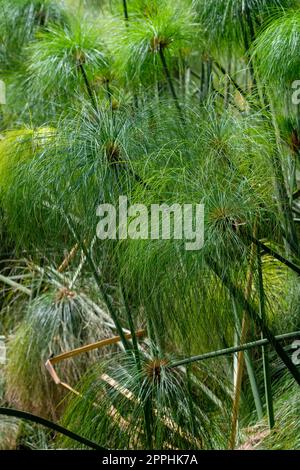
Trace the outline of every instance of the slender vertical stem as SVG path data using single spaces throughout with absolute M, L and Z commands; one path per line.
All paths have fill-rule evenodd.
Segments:
M 228 108 L 229 102 L 230 90 L 231 84 L 229 78 L 229 77 L 231 73 L 231 57 L 229 53 L 228 60 L 228 74 L 225 79 L 225 86 L 224 97 L 225 95 L 224 105 L 225 109 Z
M 236 380 L 234 394 L 233 408 L 232 415 L 232 422 L 230 439 L 229 444 L 230 449 L 235 449 L 237 431 L 238 425 L 238 417 L 241 394 L 242 381 L 245 361 L 244 360 L 244 354 L 241 350 L 238 354 Z M 254 246 L 252 243 L 250 258 L 250 262 L 247 277 L 245 292 L 245 298 L 247 302 L 250 297 L 251 293 L 253 278 L 254 250 Z M 246 341 L 249 329 L 250 323 L 249 317 L 245 311 L 244 311 L 241 330 L 240 339 L 241 344 L 245 343 Z
M 212 78 L 213 80 L 212 73 L 212 60 L 209 58 L 207 62 L 207 93 L 211 93 L 210 92 L 212 88 Z
M 271 98 L 266 91 L 263 98 L 270 109 L 275 136 L 277 149 L 275 149 L 272 155 L 272 161 L 275 177 L 275 187 L 277 194 L 277 202 L 282 220 L 282 224 L 284 231 L 284 237 L 287 247 L 287 251 L 299 257 L 300 251 L 298 236 L 294 220 L 293 219 L 293 215 L 282 166 L 281 153 L 282 146 L 280 132 L 276 118 L 276 114 L 273 106 Z
M 254 400 L 256 409 L 257 417 L 260 421 L 263 417 L 263 410 L 262 403 L 258 386 L 256 378 L 253 364 L 250 353 L 249 351 L 245 351 L 245 360 L 248 374 L 251 387 Z
M 109 79 L 106 79 L 105 82 L 107 96 L 110 104 L 111 112 L 112 110 L 112 93 L 110 88 Z
M 236 443 L 236 438 L 238 422 L 238 416 L 240 401 L 241 394 L 242 380 L 244 369 L 244 355 L 242 351 L 238 352 L 237 367 L 234 388 L 235 386 L 234 395 L 232 412 L 231 427 L 231 431 L 229 443 L 229 449 L 234 450 Z M 245 319 L 243 319 L 241 334 L 241 343 L 245 342 L 246 334 L 247 329 Z
M 186 374 L 187 384 L 188 398 L 187 396 L 188 401 L 188 405 L 191 418 L 192 427 L 192 431 L 193 435 L 196 435 L 196 428 L 195 415 L 194 404 L 192 396 L 192 390 L 191 371 L 191 367 L 189 363 L 186 367 Z
M 123 9 L 125 21 L 128 22 L 129 18 L 128 14 L 127 1 L 128 0 L 123 0 Z
M 205 69 L 204 62 L 202 59 L 201 68 L 201 76 L 200 91 L 199 95 L 200 99 L 200 101 L 202 100 L 204 96 L 205 78 Z
M 140 354 L 136 335 L 135 330 L 134 324 L 129 305 L 122 286 L 122 284 L 120 288 L 124 306 L 125 307 L 126 315 L 128 320 L 130 331 L 132 336 L 133 350 L 135 357 L 138 370 L 141 371 L 141 365 Z
M 97 107 L 94 95 L 90 84 L 84 67 L 82 63 L 79 63 L 78 65 L 84 80 L 88 94 L 90 98 L 92 104 L 95 110 L 97 109 Z
M 276 151 L 272 158 L 273 165 L 276 178 L 276 186 L 278 197 L 278 202 L 282 217 L 284 226 L 285 232 L 284 236 L 288 246 L 290 252 L 297 256 L 299 256 L 300 251 L 299 246 L 298 237 L 294 221 L 291 207 L 288 194 L 287 192 L 282 169 L 280 156 L 278 151 Z
M 162 63 L 163 68 L 168 84 L 171 94 L 174 100 L 175 105 L 177 109 L 181 119 L 183 119 L 182 110 L 179 104 L 178 99 L 173 83 L 168 67 L 163 50 L 163 49 L 160 44 L 158 51 L 159 51 L 159 55 Z
M 240 343 L 240 324 L 237 323 L 237 317 L 236 306 L 233 298 L 232 302 L 233 304 L 233 308 L 235 315 L 235 322 L 237 326 L 235 329 L 234 334 L 234 346 L 238 346 Z M 238 354 L 237 352 L 233 354 L 233 390 L 236 386 L 237 380 L 237 372 L 238 358 Z
M 270 368 L 268 354 L 268 345 L 262 347 L 263 366 L 264 376 L 264 383 L 265 387 L 266 403 L 268 416 L 268 420 L 270 429 L 274 427 L 275 422 L 273 405 L 272 392 L 271 381 Z M 265 320 L 266 315 L 265 312 L 265 298 L 263 280 L 262 271 L 262 267 L 261 254 L 259 249 L 257 249 L 257 262 L 258 272 L 259 302 L 260 314 L 262 319 Z M 262 337 L 263 339 L 263 333 L 261 333 Z
M 263 417 L 263 411 L 262 402 L 260 397 L 260 393 L 258 387 L 254 369 L 251 357 L 249 351 L 246 350 L 244 353 L 245 357 L 245 361 L 251 388 L 255 404 L 258 420 L 261 420 Z M 237 328 L 237 338 L 240 345 L 241 343 L 240 339 L 241 337 L 241 326 L 239 318 L 235 301 L 232 299 L 234 315 L 235 315 L 235 320 Z M 237 370 L 237 360 L 236 365 L 235 370 Z M 234 357 L 237 357 L 236 353 Z
M 272 111 L 272 116 L 278 150 L 275 153 L 272 158 L 276 179 L 276 187 L 278 195 L 278 203 L 282 216 L 285 229 L 285 238 L 288 246 L 292 253 L 298 256 L 300 251 L 297 234 L 293 218 L 285 183 L 279 154 L 280 148 L 280 141 L 279 132 L 275 117 L 274 111 Z M 255 28 L 249 7 L 246 1 L 245 6 L 245 14 L 249 30 L 248 32 L 244 26 L 243 27 L 245 47 L 248 55 L 250 46 L 256 38 Z M 254 86 L 257 86 L 257 80 L 252 60 L 249 57 L 249 68 L 252 80 Z M 262 98 L 265 100 L 265 96 Z
M 297 233 L 294 221 L 291 207 L 287 191 L 283 172 L 281 163 L 280 154 L 281 143 L 280 142 L 280 134 L 276 120 L 274 110 L 271 110 L 273 125 L 276 139 L 277 149 L 272 156 L 272 163 L 276 179 L 277 201 L 282 218 L 285 233 L 284 237 L 290 252 L 297 256 L 300 256 L 300 250 Z M 258 85 L 256 80 L 252 62 L 250 60 L 250 71 L 252 76 L 253 84 Z M 251 30 L 252 40 L 254 40 L 255 33 L 250 13 L 248 12 L 249 17 L 251 21 Z M 225 69 L 219 64 L 216 61 L 215 64 L 222 73 L 226 73 Z M 237 83 L 233 81 L 234 85 L 240 93 L 244 96 L 243 90 L 239 87 Z M 248 33 L 244 31 L 245 41 L 248 41 Z M 267 97 L 263 97 L 265 102 L 266 98 Z M 270 101 L 269 105 L 272 107 Z
M 252 17 L 252 16 L 246 1 L 245 4 L 245 8 L 244 12 L 247 24 L 247 26 L 246 26 L 243 18 L 241 16 L 241 24 L 243 32 L 244 40 L 244 45 L 246 50 L 246 54 L 248 57 L 248 64 L 251 77 L 253 86 L 256 86 L 256 79 L 254 71 L 253 64 L 251 60 L 249 52 L 251 44 L 254 42 L 256 36 Z M 247 31 L 247 27 L 248 25 L 248 29 Z
M 121 292 L 125 308 L 131 334 L 132 335 L 133 349 L 136 365 L 140 378 L 140 388 L 142 388 L 142 384 L 141 380 L 142 376 L 142 367 L 140 351 L 138 345 L 134 324 L 130 308 L 128 304 L 127 299 L 122 286 L 121 287 Z M 152 426 L 153 422 L 152 415 L 152 402 L 151 397 L 147 397 L 145 402 L 143 405 L 143 411 L 145 423 L 145 435 L 146 443 L 147 447 L 152 448 Z

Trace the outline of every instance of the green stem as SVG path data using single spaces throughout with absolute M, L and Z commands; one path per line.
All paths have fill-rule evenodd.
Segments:
M 297 256 L 300 254 L 299 247 L 297 230 L 293 218 L 293 214 L 289 196 L 287 190 L 284 176 L 280 154 L 281 154 L 282 145 L 279 126 L 277 122 L 276 115 L 271 98 L 266 93 L 265 99 L 268 103 L 271 112 L 272 122 L 274 130 L 277 148 L 272 156 L 272 163 L 276 180 L 275 181 L 277 196 L 277 202 L 281 214 L 283 227 L 285 232 L 284 236 L 287 246 L 289 252 Z
M 213 58 L 213 62 L 217 69 L 221 71 L 223 75 L 228 76 L 230 81 L 241 95 L 244 97 L 245 97 L 245 93 L 244 91 L 230 75 L 224 68 L 224 67 L 215 60 Z
M 128 0 L 123 0 L 123 9 L 125 21 L 128 22 L 129 18 L 128 14 L 127 1 Z
M 182 110 L 179 104 L 178 99 L 173 83 L 168 67 L 163 50 L 163 49 L 160 44 L 158 51 L 159 51 L 159 55 L 162 63 L 163 68 L 168 84 L 170 91 L 179 114 L 181 119 L 183 119 Z
M 199 355 L 188 357 L 168 364 L 168 368 L 173 368 L 178 367 L 196 362 L 199 362 L 204 360 L 218 357 L 236 353 L 237 352 L 249 350 L 258 347 L 269 344 L 269 340 L 266 338 L 250 342 L 240 345 L 215 351 L 210 352 Z M 297 332 L 293 332 L 275 336 L 275 339 L 278 341 L 300 337 L 300 331 L 295 331 Z
M 8 285 L 14 289 L 18 290 L 23 293 L 30 297 L 32 291 L 21 284 L 18 283 L 8 277 L 4 276 L 0 274 L 0 282 L 2 282 Z
M 202 100 L 204 96 L 205 80 L 205 66 L 203 61 L 202 59 L 201 66 L 201 76 L 200 91 L 200 95 L 199 93 L 200 100 Z
M 262 346 L 263 367 L 264 375 L 264 381 L 268 419 L 270 430 L 274 427 L 275 422 L 274 415 L 271 380 L 270 369 L 268 354 L 267 346 Z M 265 307 L 265 297 L 263 281 L 262 268 L 262 264 L 260 251 L 261 250 L 257 249 L 257 255 L 258 277 L 259 303 L 260 313 L 262 319 L 265 320 L 266 316 Z
M 287 193 L 283 172 L 282 170 L 280 157 L 278 152 L 276 152 L 272 159 L 276 178 L 276 186 L 277 190 L 280 209 L 284 224 L 285 230 L 285 239 L 291 252 L 297 256 L 299 256 L 299 248 L 298 237 L 293 217 L 292 209 L 290 205 L 289 197 Z
M 249 52 L 251 45 L 255 40 L 256 36 L 253 21 L 249 7 L 245 1 L 245 14 L 249 30 L 249 37 L 248 35 L 248 31 L 247 31 L 243 22 L 243 20 L 241 17 L 244 39 L 244 43 L 246 51 L 246 55 L 248 56 L 248 63 L 251 77 L 254 88 L 256 85 L 256 79 L 252 61 L 251 62 L 251 57 L 249 56 Z
M 285 183 L 279 154 L 280 148 L 280 141 L 279 130 L 276 122 L 275 113 L 272 111 L 273 124 L 275 132 L 278 151 L 273 156 L 273 166 L 276 178 L 276 187 L 278 195 L 278 203 L 281 213 L 285 229 L 285 239 L 291 252 L 298 256 L 299 254 L 299 248 L 297 232 L 293 218 L 292 209 L 291 209 Z M 253 43 L 256 37 L 253 21 L 249 7 L 246 2 L 245 7 L 245 13 L 249 29 L 249 38 L 248 33 L 244 27 L 244 35 L 245 47 L 248 53 L 250 45 L 250 42 Z M 257 86 L 257 81 L 252 60 L 249 57 L 249 68 L 254 86 Z M 263 95 L 263 101 L 266 101 L 266 97 Z
M 138 345 L 137 337 L 136 336 L 134 324 L 129 305 L 128 304 L 122 285 L 120 287 L 122 298 L 126 313 L 127 319 L 128 319 L 129 327 L 131 333 L 133 346 L 133 350 L 138 370 L 141 372 L 141 366 L 140 353 Z
M 259 240 L 254 237 L 250 235 L 249 234 L 249 239 L 258 247 L 267 254 L 271 255 L 271 256 L 279 261 L 288 267 L 292 270 L 299 275 L 300 275 L 300 267 L 288 260 L 284 257 L 272 249 L 267 246 Z
M 108 294 L 107 293 L 99 274 L 98 270 L 95 264 L 85 243 L 81 239 L 73 223 L 70 218 L 64 212 L 63 214 L 69 227 L 76 241 L 80 247 L 84 254 L 92 272 L 94 278 L 105 303 L 113 320 L 124 347 L 126 351 L 129 351 L 131 348 L 129 343 L 125 336 L 125 335 L 117 314 Z
M 191 418 L 192 427 L 192 431 L 193 435 L 196 435 L 196 428 L 195 415 L 194 404 L 192 396 L 192 384 L 191 377 L 190 366 L 189 363 L 186 367 L 187 390 L 188 392 L 188 405 Z
M 293 193 L 292 198 L 294 200 L 298 199 L 300 196 L 300 189 L 297 190 L 297 191 Z
M 95 110 L 97 110 L 97 106 L 93 92 L 90 84 L 84 67 L 82 63 L 78 63 L 80 64 L 78 65 L 84 80 L 88 94 L 90 98 L 92 104 Z
M 142 378 L 142 367 L 139 347 L 138 346 L 137 337 L 136 337 L 134 324 L 129 305 L 128 304 L 126 296 L 121 285 L 121 292 L 128 320 L 130 330 L 132 337 L 133 347 L 133 351 L 136 363 L 137 368 L 140 378 L 140 387 L 142 387 L 141 376 Z M 152 448 L 152 426 L 153 422 L 152 415 L 152 404 L 151 397 L 148 397 L 143 405 L 143 411 L 145 423 L 145 432 L 146 444 L 148 448 Z
M 214 259 L 210 258 L 206 260 L 208 264 L 212 270 L 230 292 L 234 299 L 243 307 L 250 317 L 268 340 L 278 355 L 300 387 L 300 371 L 292 361 L 278 341 L 272 332 L 266 324 L 264 318 L 263 320 L 252 306 L 245 298 L 243 294 L 237 286 L 232 282 L 227 273 L 222 271 Z
M 254 400 L 258 419 L 261 420 L 263 417 L 263 411 L 262 404 L 258 387 L 254 369 L 252 361 L 248 350 L 245 350 L 245 360 L 247 371 Z M 232 298 L 233 302 L 233 308 L 237 329 L 238 337 L 240 340 L 241 330 L 241 326 L 239 318 L 235 301 Z
M 106 91 L 109 102 L 112 115 L 112 119 L 113 119 L 113 115 L 112 102 L 112 95 L 109 83 L 109 81 L 107 78 L 105 81 Z

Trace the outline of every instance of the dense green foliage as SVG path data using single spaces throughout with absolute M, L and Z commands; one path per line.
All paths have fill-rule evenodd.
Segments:
M 4 335 L 8 359 L 0 368 L 0 402 L 48 417 L 104 447 L 123 448 L 225 449 L 248 445 L 249 429 L 260 429 L 259 448 L 300 448 L 299 399 L 300 371 L 291 360 L 291 338 L 279 343 L 273 336 L 300 330 L 299 162 L 300 142 L 299 105 L 292 102 L 299 67 L 300 3 L 294 0 L 135 0 L 120 1 L 0 0 L 0 78 L 6 84 L 6 104 L 0 105 L 0 335 Z M 198 251 L 186 251 L 183 240 L 118 239 L 102 241 L 96 238 L 97 208 L 100 203 L 118 204 L 120 194 L 128 196 L 128 204 L 204 204 L 204 247 Z M 0 448 L 79 447 L 80 443 L 42 431 L 34 425 L 20 424 L 13 418 L 0 418 Z M 77 390 L 70 393 L 52 380 L 44 365 L 48 358 L 114 335 L 120 336 L 119 343 L 63 361 L 55 368 L 61 380 Z M 244 354 L 231 354 L 176 366 L 177 360 L 259 339 L 263 333 L 272 345 L 250 349 Z M 267 391 L 270 382 L 274 396 L 275 428 L 269 431 L 271 398 Z M 135 331 L 144 328 L 147 337 L 137 339 Z

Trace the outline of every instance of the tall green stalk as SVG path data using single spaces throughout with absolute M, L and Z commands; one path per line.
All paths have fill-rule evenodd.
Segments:
M 97 110 L 97 106 L 93 92 L 90 84 L 84 67 L 82 63 L 80 62 L 78 65 L 80 71 L 84 80 L 87 91 L 91 101 L 92 105 L 95 110 Z
M 277 148 L 272 155 L 272 161 L 275 177 L 275 187 L 277 194 L 278 207 L 280 211 L 284 233 L 284 238 L 286 242 L 288 250 L 287 251 L 291 253 L 299 259 L 300 254 L 300 250 L 298 236 L 295 223 L 293 219 L 293 215 L 285 180 L 282 165 L 280 154 L 281 152 L 281 144 L 280 131 L 276 120 L 275 111 L 274 111 L 271 98 L 264 96 L 264 100 L 269 102 L 269 106 L 271 110 L 273 128 L 274 128 L 276 143 Z
M 255 33 L 254 25 L 249 7 L 245 1 L 244 15 L 245 14 L 246 19 L 246 23 L 244 22 L 241 18 L 241 27 L 243 32 L 245 49 L 246 49 L 246 54 L 248 57 L 248 61 L 251 78 L 253 86 L 256 87 L 256 78 L 252 62 L 250 57 L 249 56 L 249 52 L 251 44 L 254 42 L 256 34 Z M 246 31 L 246 24 L 247 24 L 249 31 L 250 32 Z
M 229 449 L 234 449 L 236 444 L 236 438 L 238 426 L 238 418 L 241 395 L 242 385 L 242 381 L 243 377 L 245 360 L 244 354 L 241 350 L 238 355 L 236 377 L 236 381 L 234 391 L 233 405 L 232 414 L 232 421 L 230 438 L 229 443 Z M 250 300 L 251 295 L 253 280 L 253 275 L 255 256 L 255 247 L 252 243 L 251 248 L 249 266 L 247 272 L 245 291 L 244 296 L 246 301 Z M 246 340 L 249 332 L 250 320 L 247 314 L 243 308 L 243 313 L 242 324 L 240 330 L 240 340 L 243 344 Z M 254 228 L 254 233 L 256 230 Z
M 262 403 L 254 369 L 250 354 L 246 349 L 245 353 L 245 361 L 248 375 L 252 393 L 254 399 L 256 410 L 258 420 L 261 420 L 263 417 L 263 412 Z M 241 326 L 240 321 L 237 310 L 237 308 L 234 298 L 233 301 L 233 311 L 235 316 L 238 338 L 240 341 L 241 330 Z
M 123 0 L 123 9 L 125 21 L 128 22 L 129 18 L 128 13 L 127 0 Z
M 132 338 L 133 345 L 133 349 L 136 365 L 140 380 L 140 386 L 142 389 L 142 384 L 141 380 L 143 371 L 142 372 L 141 355 L 136 336 L 134 324 L 129 305 L 128 304 L 126 296 L 121 285 L 121 292 L 128 321 Z M 146 444 L 147 448 L 152 449 L 152 438 L 153 416 L 153 409 L 151 397 L 147 397 L 146 401 L 143 405 L 143 409 L 145 424 L 145 434 Z
M 272 393 L 271 378 L 269 361 L 268 354 L 268 346 L 262 346 L 263 367 L 264 373 L 264 381 L 266 401 L 267 411 L 268 415 L 268 419 L 270 430 L 274 427 L 275 422 L 273 404 Z M 259 302 L 260 315 L 264 322 L 266 317 L 265 306 L 265 297 L 263 281 L 262 268 L 262 264 L 260 251 L 261 250 L 257 249 L 257 258 L 258 280 Z M 263 332 L 262 335 L 263 338 Z
M 282 169 L 281 165 L 281 161 L 278 151 L 273 156 L 273 164 L 275 172 L 276 180 L 276 186 L 278 197 L 280 210 L 282 217 L 285 231 L 284 234 L 285 239 L 288 245 L 289 251 L 297 257 L 299 258 L 300 249 L 299 246 L 299 242 L 295 224 L 293 218 L 292 210 L 290 204 L 289 198 L 287 192 Z

